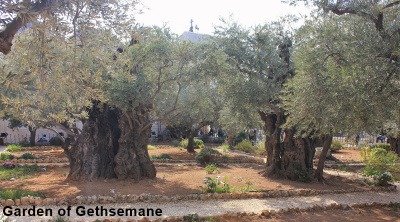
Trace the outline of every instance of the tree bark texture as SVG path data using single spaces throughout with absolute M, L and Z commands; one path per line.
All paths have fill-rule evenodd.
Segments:
M 314 179 L 315 177 L 319 182 L 323 182 L 323 173 L 324 165 L 328 151 L 330 148 L 332 143 L 332 139 L 333 139 L 332 135 L 325 135 L 323 139 L 324 140 L 323 144 L 323 148 L 321 154 L 319 158 L 317 169 L 314 175 Z
M 84 122 L 82 133 L 72 145 L 70 150 L 64 149 L 69 157 L 70 165 L 70 172 L 68 177 L 75 180 L 89 180 L 114 178 L 123 179 L 133 179 L 137 181 L 145 177 L 154 178 L 156 174 L 155 168 L 149 157 L 147 150 L 148 140 L 151 133 L 150 128 L 141 131 L 143 124 L 149 124 L 148 112 L 140 109 L 126 113 L 126 116 L 119 109 L 111 109 L 108 105 L 102 104 L 96 104 L 90 112 L 88 120 Z
M 188 141 L 187 150 L 189 153 L 193 153 L 195 152 L 194 147 L 194 133 L 190 132 L 188 135 Z
M 29 126 L 28 129 L 30 133 L 30 138 L 29 140 L 30 146 L 35 146 L 36 144 L 36 133 L 37 129 L 38 128 Z
M 395 152 L 396 154 L 400 155 L 400 135 L 396 136 L 398 137 L 389 137 L 389 142 L 391 149 L 391 151 Z
M 319 138 L 313 138 L 309 137 L 303 138 L 299 137 L 295 137 L 295 129 L 285 129 L 285 138 L 282 143 L 280 137 L 282 130 L 280 127 L 284 122 L 284 113 L 282 109 L 278 114 L 274 113 L 267 114 L 259 113 L 264 123 L 264 127 L 266 135 L 265 148 L 266 148 L 267 158 L 266 168 L 262 175 L 275 178 L 285 178 L 293 180 L 297 179 L 296 171 L 305 171 L 313 168 L 313 158 L 315 151 L 315 147 L 320 144 Z
M 155 178 L 156 174 L 156 169 L 149 156 L 147 147 L 149 139 L 151 135 L 151 126 L 149 113 L 151 108 L 144 105 L 140 105 L 134 110 L 128 111 L 124 114 L 122 114 L 119 120 L 119 124 L 121 129 L 121 136 L 118 141 L 119 145 L 118 152 L 114 158 L 116 166 L 114 171 L 119 179 L 133 179 L 136 181 L 146 178 Z

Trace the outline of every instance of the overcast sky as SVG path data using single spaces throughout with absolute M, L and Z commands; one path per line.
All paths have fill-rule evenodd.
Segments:
M 303 6 L 294 7 L 283 3 L 279 0 L 242 0 L 238 1 L 232 0 L 199 0 L 195 1 L 191 0 L 143 0 L 143 4 L 149 9 L 145 9 L 143 14 L 137 16 L 137 22 L 146 26 L 154 25 L 161 26 L 166 23 L 174 33 L 179 34 L 189 30 L 190 26 L 190 20 L 193 19 L 193 24 L 199 27 L 199 33 L 212 34 L 214 30 L 213 26 L 220 24 L 219 19 L 221 17 L 228 18 L 230 14 L 241 24 L 249 27 L 258 24 L 262 24 L 269 21 L 275 21 L 281 16 L 288 14 L 309 14 L 309 9 Z

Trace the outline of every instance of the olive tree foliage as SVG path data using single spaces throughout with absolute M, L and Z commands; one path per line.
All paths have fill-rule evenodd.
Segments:
M 287 117 L 282 106 L 280 104 L 281 101 L 279 97 L 286 82 L 295 75 L 290 58 L 291 54 L 290 50 L 292 46 L 291 33 L 285 27 L 285 23 L 281 22 L 276 22 L 255 27 L 251 30 L 246 29 L 234 22 L 228 21 L 223 21 L 224 25 L 217 27 L 215 34 L 217 35 L 219 45 L 227 55 L 231 70 L 220 78 L 222 92 L 229 100 L 233 114 L 243 111 L 250 112 L 258 114 L 259 118 L 262 122 L 266 138 L 265 144 L 267 153 L 267 164 L 263 175 L 268 176 L 296 179 L 296 171 L 305 171 L 312 167 L 312 159 L 314 142 L 308 138 L 293 138 L 295 129 L 288 129 L 284 131 L 288 135 L 283 143 L 280 141 L 282 130 L 281 125 L 285 123 Z
M 372 131 L 379 127 L 385 128 L 389 136 L 392 150 L 399 153 L 399 114 L 400 110 L 398 94 L 400 84 L 399 80 L 400 66 L 399 61 L 400 47 L 399 1 L 309 1 L 324 10 L 307 22 L 300 32 L 301 40 L 294 57 L 297 70 L 300 73 L 289 86 L 294 90 L 293 95 L 289 96 L 290 112 L 293 113 L 292 123 L 302 123 L 305 129 L 314 125 L 322 133 L 332 134 L 338 132 L 351 135 L 363 130 Z
M 34 26 L 38 24 L 54 25 L 54 31 L 58 33 L 68 30 L 69 32 L 72 30 L 75 37 L 78 23 L 93 27 L 112 27 L 114 32 L 120 35 L 127 33 L 127 29 L 117 25 L 123 21 L 133 25 L 133 17 L 128 15 L 127 12 L 132 12 L 140 1 L 99 0 L 98 1 L 86 0 L 69 1 L 61 0 L 11 0 L 9 1 L 1 1 L 0 6 L 0 19 L 3 29 L 0 33 L 0 52 L 6 55 L 11 51 L 12 42 L 16 33 L 22 28 L 26 26 Z

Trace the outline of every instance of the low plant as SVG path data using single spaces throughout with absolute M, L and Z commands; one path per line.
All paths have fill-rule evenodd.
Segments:
M 230 192 L 230 187 L 226 181 L 228 178 L 229 177 L 225 177 L 223 181 L 220 181 L 219 179 L 220 177 L 218 176 L 214 178 L 208 177 L 206 177 L 203 183 L 206 185 L 204 187 L 200 186 L 202 194 L 203 193 L 226 193 Z
M 256 148 L 253 146 L 251 141 L 249 140 L 243 140 L 243 141 L 236 145 L 235 149 L 248 153 L 250 153 L 254 152 Z
M 14 163 L 10 162 L 6 162 L 2 164 L 3 168 L 8 169 L 12 169 L 16 167 L 16 165 Z
M 189 214 L 184 216 L 183 215 L 183 220 L 189 222 L 196 222 L 200 221 L 200 219 L 198 215 L 196 214 Z
M 347 166 L 337 165 L 333 165 L 332 168 L 335 169 L 342 171 L 351 172 L 351 169 Z
M 197 162 L 202 163 L 204 164 L 209 163 L 215 162 L 215 159 L 220 156 L 221 156 L 221 153 L 218 151 L 214 149 L 207 147 L 205 148 L 204 148 L 197 154 L 195 158 Z
M 29 147 L 30 145 L 30 144 L 27 140 L 24 140 L 20 141 L 18 145 L 22 147 Z
M 389 185 L 389 181 L 392 181 L 393 179 L 393 178 L 390 172 L 383 172 L 382 174 L 376 175 L 374 176 L 375 184 L 378 186 L 387 186 Z
M 25 178 L 29 178 L 36 174 L 39 170 L 39 168 L 37 165 L 33 165 L 29 166 L 25 165 L 26 166 L 11 168 L 13 169 L 1 168 L 0 169 L 0 180 L 9 180 L 12 178 L 19 179 L 19 178 L 23 179 Z
M 374 185 L 374 182 L 371 181 L 365 178 L 364 178 L 362 182 L 364 182 L 366 184 L 372 186 L 370 185 Z
M 307 183 L 312 181 L 312 176 L 314 172 L 314 170 L 315 169 L 311 168 L 309 169 L 308 169 L 304 171 L 299 170 L 295 170 L 295 173 L 297 177 L 297 180 L 301 182 Z
M 26 159 L 24 160 L 31 159 L 36 159 L 36 157 L 30 153 L 28 152 L 26 153 L 25 153 L 16 159 Z
M 63 145 L 63 140 L 57 136 L 56 137 L 52 137 L 49 141 L 49 144 L 53 146 L 59 146 Z
M 28 191 L 17 189 L 0 189 L 0 199 L 5 199 L 3 200 L 9 199 L 16 200 L 14 199 L 19 199 L 22 197 L 29 196 L 42 197 L 43 199 L 44 195 L 42 192 L 36 191 L 37 192 L 32 191 Z
M 225 144 L 220 146 L 222 149 L 228 151 L 230 147 L 228 146 L 230 145 Z M 226 151 L 224 151 L 224 152 L 225 152 Z
M 149 145 L 147 146 L 148 150 L 157 150 L 158 148 L 157 147 L 152 145 Z
M 8 145 L 6 149 L 6 151 L 11 152 L 16 152 L 20 151 L 21 146 L 20 145 L 10 144 L 12 145 Z
M 200 149 L 204 147 L 204 142 L 202 140 L 198 139 L 195 138 L 193 144 L 194 149 Z M 183 148 L 187 148 L 188 144 L 188 139 L 185 139 L 181 141 L 180 146 L 185 147 Z
M 208 143 L 210 140 L 210 136 L 208 134 L 204 134 L 206 135 L 203 135 L 201 139 L 204 143 Z
M 386 143 L 379 143 L 377 144 L 377 148 L 379 148 L 384 149 L 389 152 L 390 150 L 391 152 L 391 149 L 390 144 Z
M 341 142 L 336 140 L 332 140 L 331 147 L 332 148 L 330 148 L 332 152 L 336 152 L 343 148 L 343 146 Z
M 226 161 L 229 159 L 229 155 L 225 154 L 221 156 L 222 159 Z
M 70 220 L 69 219 L 59 215 L 57 217 L 53 217 L 51 221 L 54 222 L 69 222 Z
M 172 143 L 174 147 L 179 147 L 180 146 L 180 142 L 177 140 L 173 140 Z
M 248 137 L 246 132 L 240 132 L 238 136 L 235 138 L 235 142 L 238 143 L 242 142 L 242 141 L 247 139 Z
M 152 155 L 151 154 L 150 159 L 172 159 L 172 157 L 170 155 L 166 154 L 163 154 L 159 155 Z
M 384 149 L 380 148 L 378 148 L 372 149 L 368 147 L 364 148 L 362 148 L 361 151 L 362 160 L 365 164 L 366 165 L 363 171 L 364 174 L 369 176 L 380 175 L 385 172 L 394 172 L 396 167 L 397 167 L 396 162 L 398 158 L 396 154 L 390 151 L 389 152 Z
M 0 160 L 12 160 L 16 157 L 15 156 L 8 153 L 1 153 L 0 156 Z
M 259 142 L 261 143 L 257 143 L 255 147 L 256 147 L 256 154 L 261 155 L 266 153 L 265 144 L 264 142 Z
M 220 168 L 216 165 L 218 164 L 212 163 L 210 163 L 206 165 L 205 169 L 207 174 L 220 173 Z

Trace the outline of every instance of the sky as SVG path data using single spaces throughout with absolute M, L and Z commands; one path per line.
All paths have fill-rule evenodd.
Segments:
M 218 20 L 222 17 L 227 19 L 232 14 L 234 19 L 240 24 L 249 27 L 259 24 L 263 24 L 269 21 L 275 21 L 281 16 L 288 14 L 309 14 L 310 9 L 304 6 L 298 6 L 294 7 L 287 4 L 281 3 L 281 0 L 242 0 L 238 1 L 232 0 L 199 0 L 195 1 L 191 0 L 142 0 L 145 7 L 142 14 L 136 16 L 138 23 L 146 26 L 150 26 L 154 25 L 161 26 L 165 24 L 170 27 L 173 33 L 180 34 L 190 29 L 190 22 L 193 18 L 193 26 L 197 25 L 199 29 L 197 32 L 205 34 L 212 34 L 214 30 L 214 26 L 222 23 Z

